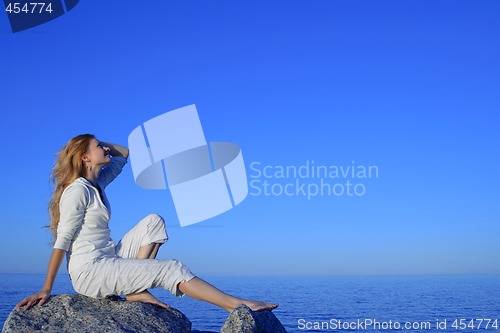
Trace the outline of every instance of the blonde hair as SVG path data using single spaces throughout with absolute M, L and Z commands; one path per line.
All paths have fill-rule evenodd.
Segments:
M 53 194 L 48 207 L 50 218 L 50 228 L 55 242 L 57 232 L 57 228 L 59 223 L 60 217 L 59 203 L 63 192 L 69 184 L 70 184 L 76 179 L 85 175 L 85 166 L 83 160 L 83 156 L 87 151 L 91 140 L 95 138 L 95 136 L 91 134 L 82 134 L 71 139 L 58 153 L 56 162 L 52 170 L 51 179 L 54 184 Z

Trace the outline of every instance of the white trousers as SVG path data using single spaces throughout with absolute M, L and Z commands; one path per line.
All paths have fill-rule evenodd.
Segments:
M 183 296 L 183 293 L 176 287 L 179 283 L 188 281 L 195 277 L 187 267 L 177 260 L 136 259 L 139 251 L 140 247 L 154 243 L 165 243 L 168 239 L 163 218 L 155 214 L 151 214 L 140 221 L 134 228 L 130 230 L 116 246 L 116 256 L 99 258 L 85 266 L 75 276 L 71 276 L 73 287 L 78 293 L 95 298 L 104 298 L 111 295 L 122 295 L 140 292 L 147 289 L 161 287 L 168 290 L 175 296 Z

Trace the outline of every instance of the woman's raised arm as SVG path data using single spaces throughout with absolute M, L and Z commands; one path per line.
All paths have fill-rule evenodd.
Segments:
M 47 301 L 50 296 L 55 279 L 58 271 L 65 255 L 66 251 L 61 249 L 54 249 L 50 258 L 47 273 L 45 282 L 43 288 L 38 292 L 24 299 L 16 305 L 16 308 L 23 307 L 24 305 L 24 311 L 28 310 L 31 306 L 37 303 L 41 306 Z
M 107 142 L 102 142 L 100 143 L 102 147 L 107 147 L 110 149 L 109 153 L 113 156 L 120 156 L 126 158 L 128 158 L 129 153 L 129 149 L 126 147 L 120 145 Z

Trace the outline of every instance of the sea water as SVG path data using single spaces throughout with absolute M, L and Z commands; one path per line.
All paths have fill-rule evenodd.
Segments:
M 289 332 L 500 332 L 500 275 L 488 276 L 334 276 L 312 277 L 206 277 L 203 278 L 225 292 L 241 297 L 279 303 L 280 307 L 273 311 Z M 152 293 L 158 298 L 183 312 L 191 321 L 195 330 L 218 332 L 228 316 L 227 312 L 213 305 L 191 299 L 189 297 L 177 298 L 165 290 L 155 289 Z M 43 285 L 44 275 L 0 275 L 0 321 L 2 325 L 15 304 L 25 297 L 37 291 Z M 53 294 L 74 293 L 68 275 L 58 275 L 53 290 Z

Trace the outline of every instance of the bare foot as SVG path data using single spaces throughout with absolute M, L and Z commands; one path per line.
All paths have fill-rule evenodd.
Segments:
M 149 303 L 159 306 L 163 308 L 168 309 L 170 306 L 160 301 L 149 292 L 149 291 L 145 290 L 145 291 L 137 293 L 131 294 L 126 295 L 126 301 L 138 302 Z
M 271 311 L 279 306 L 278 305 L 278 304 L 269 303 L 265 302 L 255 301 L 249 300 L 247 300 L 242 303 L 249 307 L 252 311 Z

